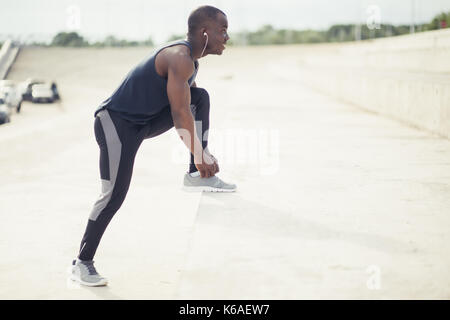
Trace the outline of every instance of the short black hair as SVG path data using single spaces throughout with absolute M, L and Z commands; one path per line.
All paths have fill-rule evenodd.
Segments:
M 220 13 L 226 16 L 224 12 L 217 8 L 209 5 L 205 5 L 199 7 L 190 13 L 188 20 L 188 34 L 192 35 L 200 28 L 204 25 L 205 21 L 210 20 L 215 21 L 218 13 Z

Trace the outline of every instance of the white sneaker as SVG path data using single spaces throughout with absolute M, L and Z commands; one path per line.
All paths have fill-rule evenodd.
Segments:
M 103 286 L 107 285 L 107 279 L 99 275 L 96 270 L 94 266 L 94 261 L 82 261 L 78 259 L 72 261 L 72 269 L 71 280 L 75 281 L 81 284 L 88 286 Z
M 185 191 L 192 192 L 235 192 L 237 188 L 235 184 L 230 184 L 225 182 L 216 176 L 214 176 L 207 178 L 202 178 L 198 171 L 192 174 L 186 173 L 184 177 L 183 188 Z

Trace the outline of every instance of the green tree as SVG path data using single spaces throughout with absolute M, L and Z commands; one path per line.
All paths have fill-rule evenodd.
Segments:
M 330 42 L 339 42 L 355 40 L 354 39 L 355 30 L 354 32 L 355 26 L 353 25 L 333 25 L 327 30 L 326 35 L 326 39 Z
M 154 46 L 154 42 L 152 38 L 149 36 L 147 39 L 141 42 L 141 45 L 146 46 L 152 46 L 152 47 Z
M 57 46 L 78 47 L 87 46 L 89 45 L 87 41 L 84 40 L 82 36 L 78 35 L 78 33 L 74 32 L 60 32 L 54 37 L 50 45 Z
M 431 22 L 427 25 L 426 29 L 429 30 L 434 30 L 439 29 L 446 28 L 450 27 L 450 12 L 444 13 L 446 12 L 442 12 L 434 17 Z

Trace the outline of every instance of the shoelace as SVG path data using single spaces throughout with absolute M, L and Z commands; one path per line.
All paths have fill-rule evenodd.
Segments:
M 98 275 L 98 274 L 93 264 L 93 262 L 84 262 L 83 264 L 85 265 L 88 270 L 89 274 L 92 275 Z

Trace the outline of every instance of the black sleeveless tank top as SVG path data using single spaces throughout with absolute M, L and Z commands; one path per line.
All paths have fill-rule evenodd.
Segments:
M 159 47 L 151 54 L 130 71 L 119 86 L 108 99 L 104 100 L 96 110 L 94 116 L 101 110 L 106 109 L 115 111 L 119 113 L 120 117 L 137 124 L 145 124 L 159 113 L 161 110 L 170 105 L 167 93 L 167 79 L 162 77 L 156 72 L 155 65 L 155 58 L 158 53 L 165 48 L 181 44 L 189 47 L 192 55 L 192 46 L 187 40 L 175 40 Z M 198 72 L 198 61 L 194 60 L 195 70 L 188 82 L 191 87 Z

